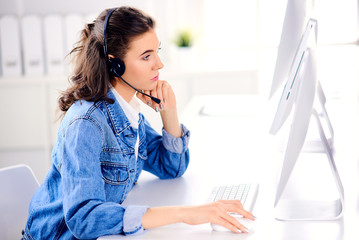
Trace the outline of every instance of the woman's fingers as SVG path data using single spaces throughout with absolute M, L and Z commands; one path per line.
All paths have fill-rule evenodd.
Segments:
M 142 101 L 142 102 L 151 107 L 152 106 L 152 102 L 151 98 L 143 94 L 141 94 L 144 93 L 146 93 L 146 91 L 140 91 L 143 92 L 141 93 L 140 92 L 138 92 L 136 93 L 136 97 Z
M 169 107 L 175 107 L 176 105 L 175 97 L 170 85 L 167 81 L 159 80 L 158 80 L 155 88 L 151 90 L 147 90 L 143 91 L 142 92 L 153 97 L 157 98 L 161 100 L 162 101 L 158 104 L 151 99 L 151 98 L 140 93 L 137 93 L 136 96 L 143 102 L 158 112 L 164 110 Z
M 146 92 L 142 90 L 141 92 L 143 93 L 138 92 L 136 93 L 136 97 L 146 104 L 149 105 L 148 103 L 150 100 L 150 98 L 143 94 L 141 94 Z
M 146 102 L 145 102 L 148 106 L 153 107 L 154 103 L 153 105 L 153 102 L 151 98 L 142 94 L 144 96 L 145 96 L 146 100 Z M 150 91 L 148 90 L 144 91 L 141 91 L 144 93 L 150 96 L 151 96 L 150 93 Z
M 244 210 L 242 204 L 238 201 L 229 201 L 223 200 L 206 204 L 187 208 L 184 208 L 183 217 L 183 221 L 188 224 L 194 225 L 206 223 L 218 224 L 236 233 L 240 232 L 247 233 L 248 229 L 244 225 L 240 223 L 238 219 L 243 216 L 235 216 L 230 213 L 243 213 L 243 215 L 247 215 L 248 212 Z M 253 220 L 255 219 L 250 215 L 247 216 Z
M 169 93 L 170 85 L 166 82 L 164 82 L 163 85 L 162 90 L 163 88 L 162 92 L 163 104 L 165 105 L 169 96 L 168 97 Z
M 155 89 L 151 90 L 149 95 L 153 96 L 151 97 L 159 98 L 158 96 L 157 87 Z M 152 102 L 152 108 L 155 109 L 156 113 L 157 112 L 161 109 L 159 109 L 159 105 L 153 101 Z
M 216 224 L 218 224 L 232 231 L 232 232 L 236 233 L 240 232 L 237 230 L 240 230 L 242 232 L 246 232 L 246 231 L 239 229 L 241 228 L 237 226 L 226 219 L 222 218 L 220 218 Z M 244 226 L 243 229 L 245 229 Z
M 221 216 L 221 218 L 225 221 L 223 221 L 220 219 L 219 221 L 221 225 L 225 227 L 234 232 L 238 233 L 238 228 L 241 232 L 245 233 L 248 232 L 248 229 L 243 225 L 234 217 L 227 213 L 223 213 Z
M 156 90 L 157 98 L 161 100 L 160 104 L 159 105 L 159 106 L 162 111 L 163 107 L 163 91 L 162 93 L 163 89 L 163 81 L 158 81 L 157 83 Z M 161 106 L 162 103 L 162 108 Z
M 248 232 L 248 229 L 238 221 L 236 217 L 231 214 L 232 213 L 243 215 L 237 217 L 242 217 L 242 216 L 251 220 L 255 220 L 252 213 L 251 213 L 243 208 L 243 206 L 239 200 L 221 200 L 214 203 L 218 210 L 219 210 L 217 216 L 221 217 L 220 218 L 215 220 L 215 223 L 219 224 L 229 229 L 234 232 L 239 232 L 238 230 L 240 230 L 240 232 L 246 233 Z
M 252 213 L 248 211 L 246 211 L 243 207 L 243 206 L 239 200 L 222 200 L 218 201 L 224 203 L 226 207 L 226 211 L 228 212 L 237 213 L 241 215 L 246 218 L 253 220 L 255 220 L 255 219 Z

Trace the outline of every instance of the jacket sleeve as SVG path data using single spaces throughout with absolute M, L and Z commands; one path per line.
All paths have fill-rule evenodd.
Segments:
M 162 129 L 162 136 L 157 133 L 149 124 L 146 119 L 144 119 L 146 130 L 147 151 L 148 157 L 144 164 L 143 169 L 150 172 L 155 175 L 162 179 L 166 179 L 179 177 L 183 175 L 188 167 L 189 161 L 189 152 L 188 145 L 190 137 L 190 132 L 185 126 L 181 124 L 182 132 L 182 137 L 176 138 L 170 134 L 164 129 Z
M 99 127 L 90 119 L 76 119 L 68 128 L 65 134 L 62 149 L 62 164 L 60 169 L 62 180 L 63 210 L 66 223 L 70 231 L 76 238 L 85 239 L 92 239 L 103 235 L 120 234 L 138 234 L 143 232 L 142 221 L 142 217 L 149 207 L 145 206 L 131 206 L 123 207 L 119 203 L 111 202 L 106 202 L 105 189 L 105 185 L 102 176 L 99 158 L 100 158 L 103 137 Z

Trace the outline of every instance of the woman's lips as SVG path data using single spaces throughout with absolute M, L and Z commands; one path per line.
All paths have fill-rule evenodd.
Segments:
M 159 75 L 158 75 L 150 80 L 155 81 L 159 80 Z

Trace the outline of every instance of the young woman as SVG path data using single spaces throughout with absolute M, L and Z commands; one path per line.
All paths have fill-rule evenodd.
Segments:
M 189 162 L 189 153 L 188 149 L 189 131 L 178 121 L 175 95 L 169 83 L 159 80 L 159 70 L 164 67 L 157 53 L 160 46 L 154 27 L 154 21 L 148 16 L 136 9 L 128 7 L 104 10 L 93 23 L 87 24 L 77 47 L 73 50 L 75 67 L 70 86 L 59 99 L 59 107 L 65 114 L 58 132 L 58 137 L 52 152 L 52 165 L 46 178 L 31 201 L 28 220 L 22 239 L 94 239 L 102 235 L 119 234 L 138 234 L 147 229 L 178 222 L 191 224 L 214 223 L 220 224 L 236 232 L 245 230 L 243 226 L 226 212 L 237 212 L 253 220 L 251 213 L 245 211 L 239 201 L 221 201 L 199 206 L 176 206 L 151 208 L 147 206 L 122 206 L 121 204 L 138 179 L 142 170 L 146 170 L 163 179 L 179 177 L 184 174 Z M 163 123 L 162 136 L 153 130 L 142 114 L 138 112 L 138 103 L 136 97 L 160 113 Z

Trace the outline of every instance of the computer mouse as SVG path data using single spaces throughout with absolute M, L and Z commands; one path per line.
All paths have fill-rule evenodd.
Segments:
M 231 215 L 233 216 L 244 226 L 248 229 L 249 233 L 250 232 L 254 230 L 254 221 L 251 220 L 240 215 Z M 211 226 L 214 231 L 230 231 L 232 230 L 228 229 L 221 225 L 217 224 L 215 224 L 211 223 Z

